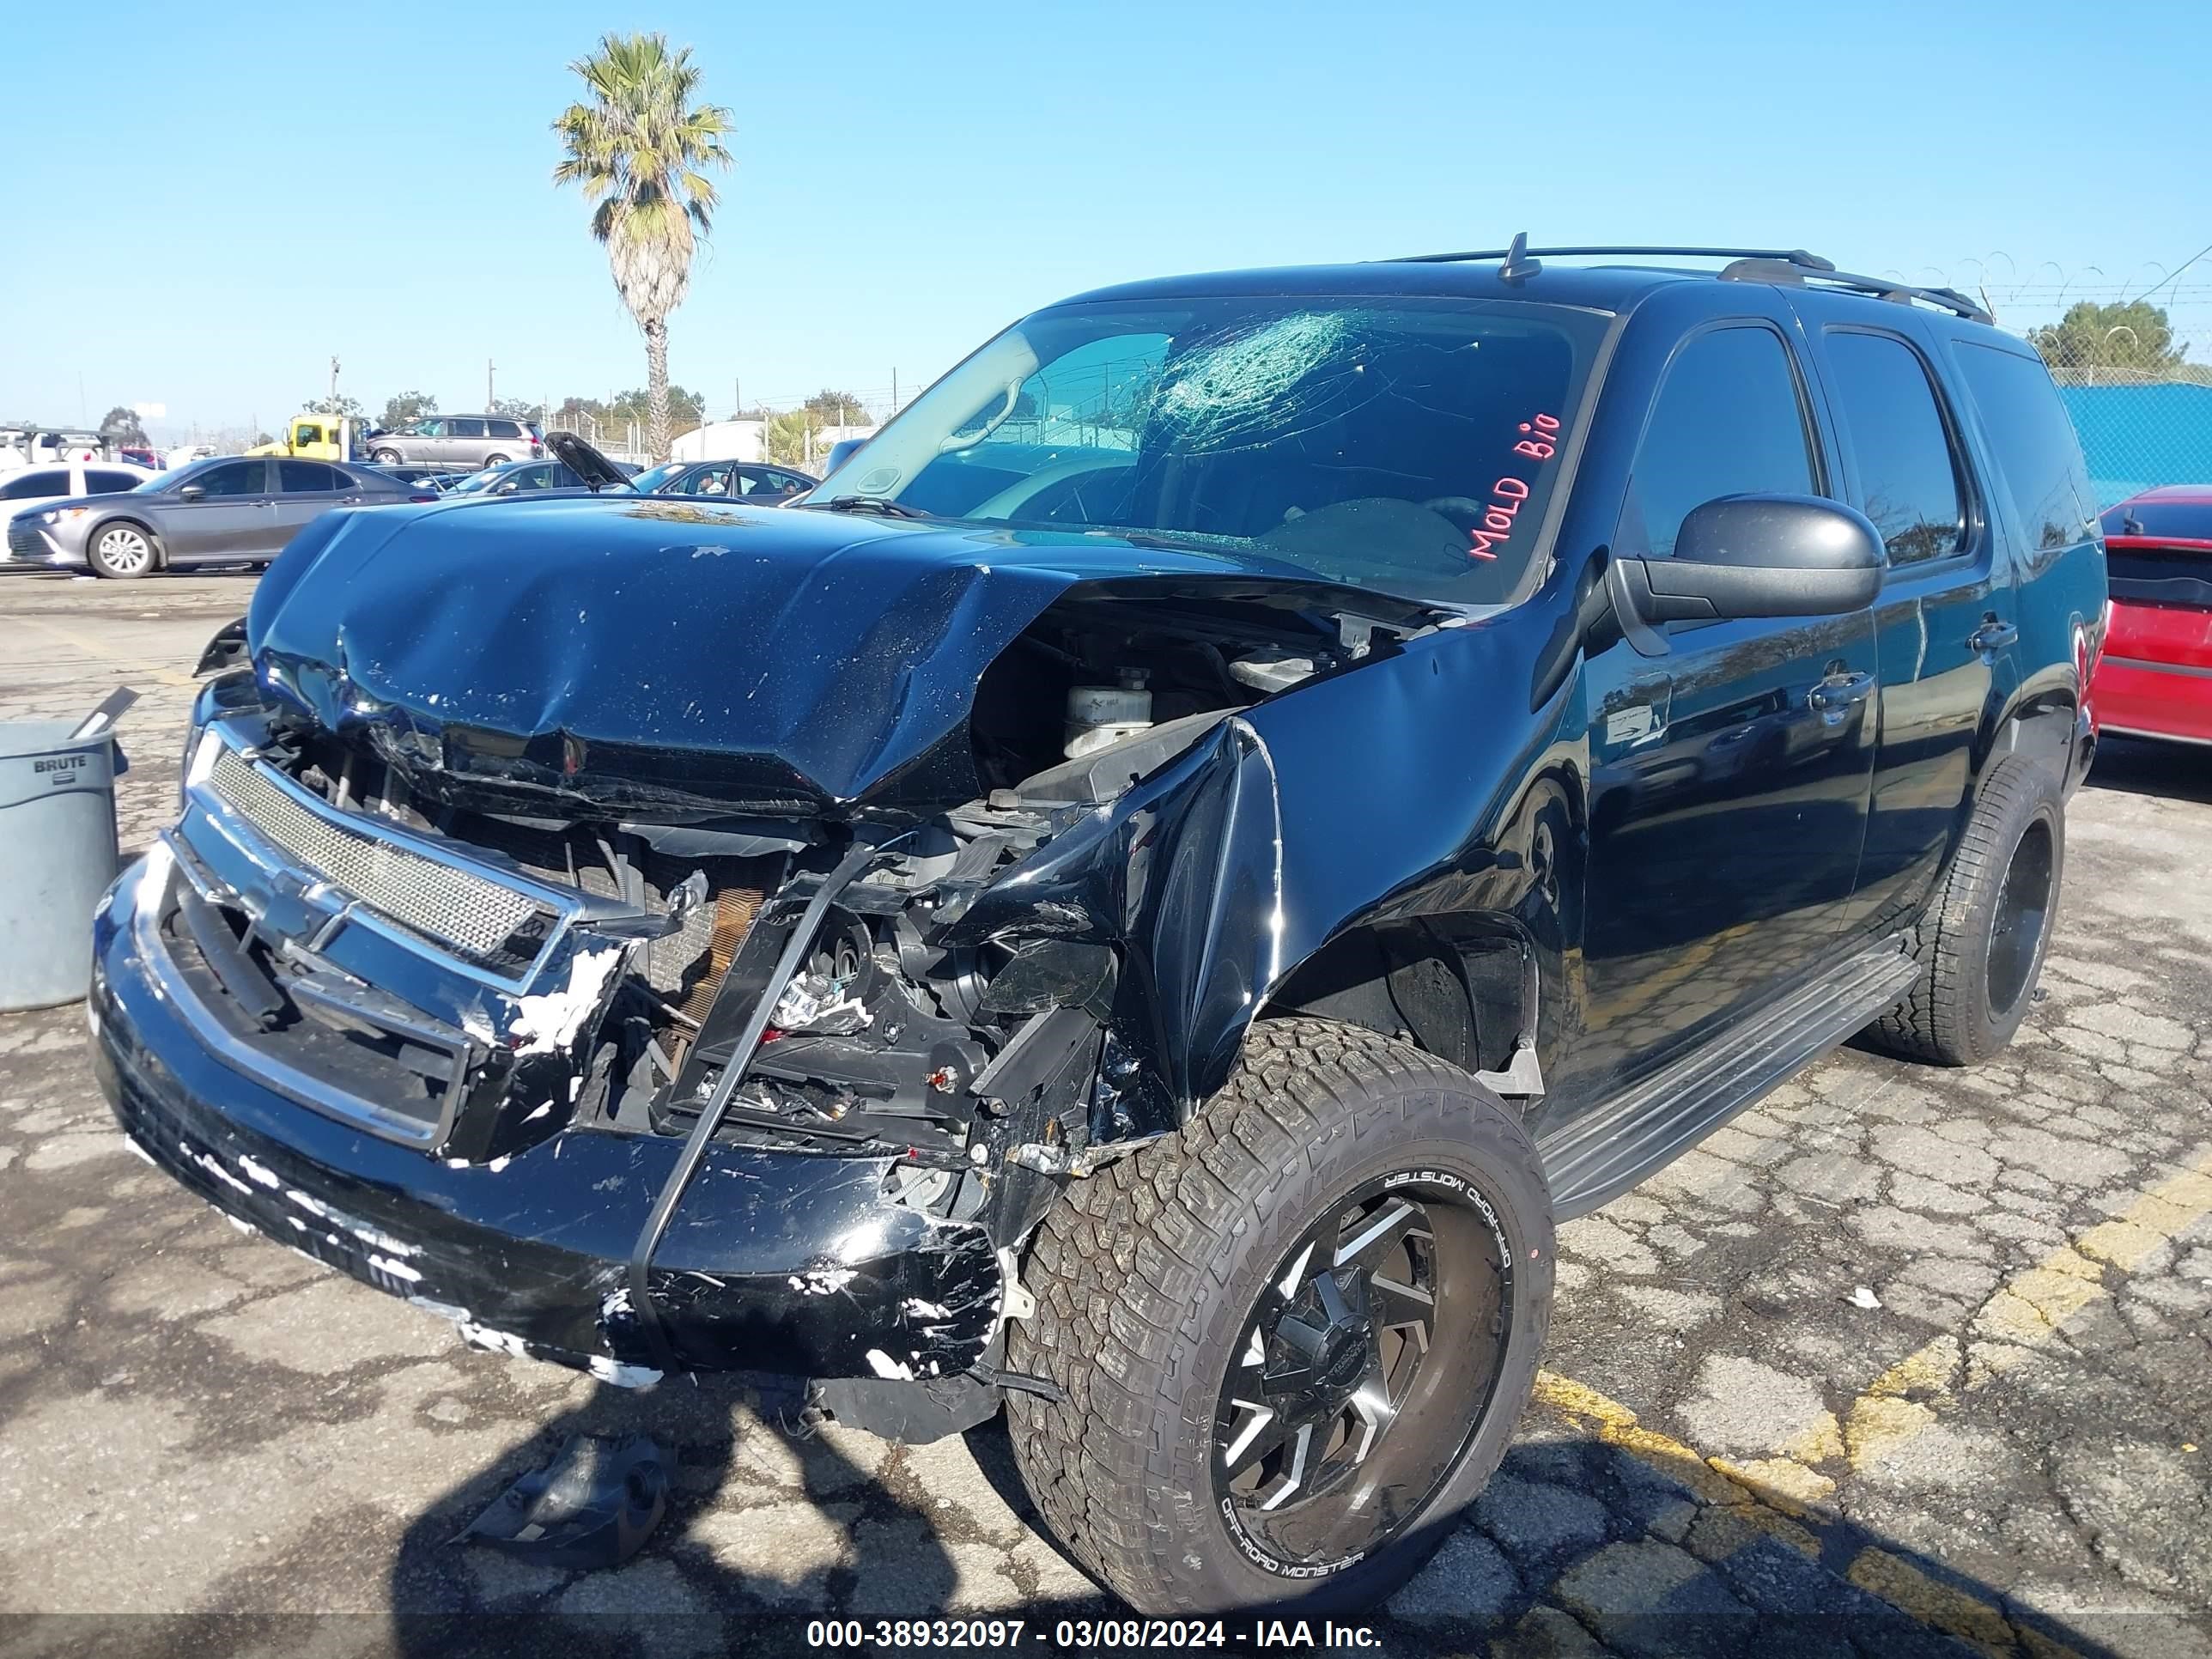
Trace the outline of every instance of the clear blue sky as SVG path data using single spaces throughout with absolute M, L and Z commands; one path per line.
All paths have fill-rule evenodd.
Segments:
M 1523 227 L 1538 240 L 1740 240 L 1810 246 L 1850 267 L 1973 282 L 1990 271 L 2006 322 L 2039 320 L 2063 278 L 2102 297 L 2149 283 L 2212 239 L 2212 153 L 2204 123 L 2212 3 L 2159 0 L 2124 8 L 2026 0 L 1985 5 L 1559 3 L 1210 4 L 1206 0 L 641 8 L 626 4 L 203 6 L 23 4 L 2 25 L 10 159 L 0 170 L 0 416 L 73 420 L 120 402 L 161 401 L 175 423 L 273 422 L 323 389 L 329 356 L 372 411 L 393 391 L 420 386 L 451 410 L 479 407 L 489 356 L 503 396 L 598 394 L 643 382 L 642 343 L 616 298 L 579 196 L 552 188 L 550 121 L 577 89 L 565 66 L 608 29 L 660 28 L 696 49 L 708 97 L 734 110 L 738 166 L 672 337 L 672 374 L 724 413 L 739 375 L 748 398 L 918 385 L 1023 310 L 1093 285 L 1146 274 L 1498 244 Z M 2212 258 L 2184 276 L 2177 323 L 2212 356 Z

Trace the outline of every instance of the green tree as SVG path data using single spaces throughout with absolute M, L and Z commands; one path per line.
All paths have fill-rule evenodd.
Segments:
M 544 406 L 538 401 L 521 398 L 507 398 L 495 399 L 487 413 L 495 416 L 520 420 L 534 420 L 540 416 Z
M 397 394 L 387 399 L 380 422 L 386 429 L 396 431 L 422 419 L 436 414 L 438 406 L 435 395 L 415 391 L 410 391 Z
M 359 422 L 364 416 L 364 410 L 359 401 L 350 396 L 342 394 L 334 398 L 325 395 L 305 405 L 307 412 L 346 417 Z
M 705 170 L 732 164 L 724 140 L 734 129 L 730 110 L 694 100 L 702 78 L 687 47 L 671 51 L 665 34 L 603 35 L 598 52 L 569 65 L 590 91 L 590 101 L 573 103 L 552 125 L 565 153 L 552 175 L 556 185 L 576 184 L 593 200 L 591 233 L 606 247 L 615 286 L 646 338 L 648 374 L 648 449 L 655 462 L 668 459 L 667 331 L 669 316 L 684 297 L 698 239 L 708 234 L 718 195 Z
M 117 406 L 111 409 L 102 418 L 98 429 L 102 438 L 112 444 L 144 447 L 149 441 L 136 411 L 125 406 Z
M 2108 368 L 2169 373 L 2179 367 L 2187 348 L 2174 342 L 2166 311 L 2140 299 L 2123 304 L 2101 304 L 2083 301 L 2070 307 L 2058 323 L 2030 330 L 2027 337 L 2053 369 Z
M 826 388 L 805 400 L 802 408 L 817 416 L 817 425 L 866 424 L 869 422 L 869 416 L 860 398 L 855 394 Z
M 764 438 L 768 460 L 798 466 L 820 463 L 828 444 L 821 435 L 826 427 L 870 424 L 872 417 L 858 394 L 827 388 L 805 399 L 798 409 L 777 413 L 756 409 L 751 415 L 766 422 Z
M 672 384 L 665 387 L 666 416 L 672 426 L 693 427 L 703 422 L 705 411 L 704 394 Z M 649 426 L 651 418 L 651 388 L 637 388 L 619 394 L 605 407 L 605 417 L 622 422 L 635 422 Z

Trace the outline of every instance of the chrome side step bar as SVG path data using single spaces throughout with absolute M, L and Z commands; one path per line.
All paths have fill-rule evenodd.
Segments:
M 1900 936 L 1860 952 L 1778 1001 L 1539 1140 L 1538 1148 L 1560 1221 L 1585 1214 L 1626 1191 L 1899 1001 L 1919 973 Z

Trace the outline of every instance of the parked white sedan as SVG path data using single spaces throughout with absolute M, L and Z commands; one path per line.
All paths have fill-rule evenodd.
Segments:
M 0 469 L 0 526 L 17 513 L 35 507 L 40 502 L 86 495 L 126 493 L 160 474 L 150 469 L 126 461 L 79 461 L 50 462 Z M 0 538 L 0 568 L 7 568 L 11 555 Z
M 40 501 L 81 495 L 127 492 L 157 474 L 153 470 L 131 462 L 96 460 L 42 463 L 0 470 L 0 516 L 9 515 Z

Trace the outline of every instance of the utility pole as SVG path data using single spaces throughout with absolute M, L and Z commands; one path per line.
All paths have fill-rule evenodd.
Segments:
M 487 357 L 487 390 L 485 408 L 488 414 L 495 407 L 495 400 L 494 393 L 494 377 L 495 366 L 491 359 Z
M 337 399 L 337 388 L 340 368 L 340 359 L 334 354 L 330 360 L 330 374 L 328 402 L 334 410 Z
M 894 368 L 892 371 L 891 386 L 891 412 L 896 415 L 899 407 L 899 377 L 897 368 Z

